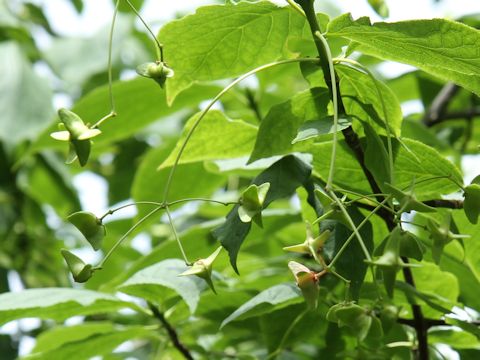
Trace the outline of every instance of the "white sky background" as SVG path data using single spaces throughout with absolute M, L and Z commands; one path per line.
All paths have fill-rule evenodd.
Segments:
M 92 34 L 110 22 L 113 9 L 113 0 L 86 0 L 83 14 L 80 17 L 66 0 L 39 0 L 35 2 L 42 4 L 53 28 L 61 33 L 77 36 L 81 34 L 87 36 Z M 386 20 L 395 21 L 410 19 L 444 17 L 455 18 L 470 13 L 480 13 L 480 0 L 444 0 L 436 6 L 433 0 L 387 0 L 391 16 Z M 146 20 L 150 22 L 163 23 L 173 18 L 177 12 L 186 13 L 199 6 L 214 3 L 207 0 L 146 0 L 142 13 Z M 369 16 L 373 19 L 380 20 L 369 6 L 366 0 L 337 0 L 333 2 L 340 8 L 341 12 L 351 12 L 354 17 Z M 287 3 L 284 1 L 276 0 L 272 2 L 280 4 Z
M 106 25 L 110 24 L 113 11 L 113 0 L 84 0 L 84 12 L 80 16 L 67 0 L 33 0 L 43 7 L 53 29 L 60 34 L 68 36 L 91 36 Z M 456 18 L 466 14 L 480 13 L 480 0 L 444 0 L 438 5 L 432 0 L 387 0 L 391 16 L 385 21 L 396 21 L 412 19 L 441 17 Z M 145 19 L 156 32 L 162 24 L 174 18 L 179 13 L 189 13 L 199 6 L 210 4 L 214 1 L 202 0 L 146 0 L 141 12 Z M 93 212 L 102 213 L 106 210 L 106 198 L 107 186 L 104 180 L 89 173 L 83 173 L 75 178 L 75 184 L 79 192 L 83 205 Z M 381 20 L 370 7 L 366 0 L 336 0 L 331 2 L 337 6 L 341 13 L 348 12 L 352 13 L 353 17 L 368 16 L 375 21 Z M 477 167 L 478 157 L 467 156 L 463 161 L 463 165 L 467 181 L 473 177 L 472 171 Z M 37 325 L 29 320 L 17 322 L 11 322 L 7 328 L 0 328 L 2 332 L 15 332 L 16 327 L 20 325 L 24 328 Z M 27 354 L 34 345 L 34 338 L 24 338 L 21 343 L 21 354 Z M 278 4 L 287 4 L 282 0 L 273 0 Z M 11 279 L 15 284 L 18 280 Z M 451 359 L 456 359 L 454 355 Z

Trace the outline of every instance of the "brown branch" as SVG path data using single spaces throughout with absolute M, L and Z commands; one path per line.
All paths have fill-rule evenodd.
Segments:
M 475 117 L 480 116 L 480 108 L 475 106 L 473 103 L 471 108 L 461 111 L 457 111 L 447 112 L 448 106 L 458 92 L 460 87 L 452 83 L 447 83 L 436 96 L 430 107 L 425 113 L 423 118 L 423 122 L 428 128 L 448 120 L 463 119 L 470 121 Z
M 431 319 L 424 318 L 424 324 L 425 322 L 427 328 L 433 327 L 434 326 L 452 326 L 448 324 L 443 320 Z M 410 319 L 398 318 L 397 321 L 398 323 L 412 327 L 415 327 L 415 321 L 414 319 Z
M 429 109 L 425 114 L 423 121 L 425 125 L 430 126 L 435 123 L 439 122 L 439 120 L 444 114 L 449 104 L 460 88 L 456 85 L 450 82 L 444 85 L 444 86 L 434 99 Z
M 460 119 L 465 120 L 471 120 L 475 117 L 476 117 L 480 116 L 480 108 L 476 107 L 461 111 L 449 112 L 444 114 L 439 117 L 434 121 L 429 121 L 424 123 L 427 127 L 431 127 L 445 121 L 450 120 Z
M 261 122 L 263 118 L 257 101 L 253 92 L 250 88 L 246 88 L 245 91 L 245 95 L 247 99 L 248 105 L 255 115 L 259 123 Z
M 418 344 L 418 349 L 416 354 L 416 358 L 423 360 L 429 360 L 428 341 L 427 335 L 428 327 L 425 321 L 421 307 L 417 304 L 411 304 L 413 315 L 414 316 L 413 323 L 413 327 L 416 331 Z M 411 268 L 407 267 L 403 267 L 402 270 L 405 282 L 415 288 L 415 284 Z M 402 261 L 406 264 L 410 263 L 408 257 L 402 257 Z
M 148 302 L 148 306 L 152 312 L 155 317 L 160 321 L 167 331 L 168 335 L 174 346 L 186 359 L 190 360 L 194 360 L 194 359 L 187 347 L 181 342 L 175 329 L 166 319 L 163 314 L 159 311 L 157 307 L 152 304 L 153 303 Z
M 446 322 L 445 320 L 440 319 L 436 319 L 424 318 L 424 321 L 427 327 L 428 328 L 436 326 L 456 326 Z M 406 325 L 413 327 L 415 326 L 415 320 L 413 319 L 398 318 L 397 321 L 398 323 Z M 477 326 L 480 326 L 480 322 L 478 321 L 470 321 L 467 323 L 473 325 Z
M 316 33 L 321 32 L 316 17 L 314 7 L 314 0 L 294 0 L 301 6 L 305 13 L 319 54 L 320 64 L 322 68 L 325 81 L 330 91 L 331 97 L 333 93 L 329 66 L 326 51 L 323 45 L 317 38 Z M 373 176 L 366 166 L 364 159 L 364 153 L 357 135 L 351 127 L 342 131 L 347 144 L 354 153 L 374 193 L 381 193 L 380 189 Z M 416 332 L 419 346 L 417 356 L 418 360 L 428 360 L 429 356 L 428 347 L 427 328 L 425 325 L 422 310 L 420 305 L 412 304 L 412 311 L 414 316 L 415 324 L 414 328 Z M 383 208 L 378 212 L 385 222 L 389 230 L 393 230 L 395 226 L 394 218 L 392 214 Z M 415 287 L 413 275 L 410 269 L 406 267 L 403 270 L 405 281 L 410 285 Z M 339 82 L 337 78 L 337 95 L 339 106 L 339 112 L 345 113 L 345 110 L 339 88 Z M 408 258 L 403 258 L 404 263 L 408 263 Z M 384 197 L 379 197 L 382 201 Z
M 462 200 L 439 199 L 435 200 L 431 200 L 425 201 L 423 203 L 429 206 L 437 208 L 461 209 L 463 209 L 463 207 L 464 201 Z

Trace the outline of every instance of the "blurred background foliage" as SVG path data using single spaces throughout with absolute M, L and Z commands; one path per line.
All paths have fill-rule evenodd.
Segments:
M 40 2 L 1 0 L 0 8 L 0 292 L 6 292 L 23 288 L 68 287 L 71 282 L 60 252 L 61 247 L 76 248 L 86 257 L 91 256 L 80 236 L 65 220 L 69 214 L 80 209 L 100 211 L 134 200 L 161 200 L 166 171 L 155 171 L 175 145 L 185 121 L 220 90 L 222 84 L 196 85 L 181 94 L 171 108 L 166 105 L 164 91 L 155 84 L 134 75 L 135 65 L 154 59 L 154 49 L 129 7 L 122 2 L 113 41 L 113 59 L 114 93 L 119 116 L 105 125 L 102 136 L 95 143 L 90 162 L 85 168 L 64 165 L 65 149 L 47 136 L 58 122 L 54 109 L 72 104 L 75 111 L 92 123 L 108 112 L 107 69 L 107 27 L 92 35 L 65 36 L 52 26 Z M 280 343 L 279 336 L 298 313 L 302 304 L 290 304 L 287 311 L 277 310 L 264 315 L 257 321 L 244 320 L 225 327 L 221 335 L 217 334 L 219 324 L 251 296 L 273 284 L 292 280 L 285 267 L 287 257 L 280 248 L 303 239 L 304 229 L 301 212 L 303 195 L 299 194 L 298 203 L 276 202 L 273 209 L 265 213 L 265 229 L 253 228 L 239 260 L 241 277 L 235 276 L 224 253 L 216 266 L 221 290 L 217 297 L 208 292 L 202 296 L 195 316 L 203 321 L 188 321 L 188 310 L 173 291 L 164 291 L 164 309 L 172 308 L 170 321 L 180 325 L 185 343 L 192 343 L 198 353 L 218 354 L 218 359 L 235 353 L 230 347 L 233 338 L 237 352 L 254 354 L 259 341 L 272 351 Z M 478 154 L 480 140 L 479 99 L 461 88 L 442 116 L 450 116 L 449 121 L 427 121 L 426 111 L 444 84 L 421 71 L 410 70 L 397 76 L 391 76 L 389 65 L 364 55 L 359 61 L 370 66 L 392 88 L 407 111 L 402 130 L 403 135 L 433 146 L 460 166 L 466 155 Z M 164 218 L 157 217 L 143 226 L 121 247 L 105 268 L 86 284 L 87 288 L 110 292 L 137 271 L 165 259 L 180 257 Z M 258 124 L 272 106 L 281 103 L 308 86 L 295 67 L 271 70 L 236 88 L 222 99 L 220 106 L 230 118 Z M 218 195 L 226 200 L 236 199 L 239 192 L 261 168 L 247 168 L 234 162 L 212 161 L 180 165 L 171 194 L 172 198 Z M 221 223 L 226 211 L 223 206 L 193 203 L 176 212 L 176 224 L 192 260 L 209 253 L 216 247 L 209 231 Z M 339 336 L 337 328 L 314 317 L 305 318 L 299 328 L 316 330 L 305 338 L 305 332 L 292 334 L 291 343 L 299 337 L 310 342 L 300 350 L 308 357 L 315 346 L 336 351 L 349 351 L 354 340 Z M 120 337 L 104 350 L 105 359 L 146 358 L 146 354 L 161 353 L 164 359 L 179 358 L 163 334 L 152 341 L 139 342 L 116 355 L 107 355 L 122 342 Z M 14 327 L 5 328 L 0 338 L 0 357 L 5 360 L 17 357 L 20 343 L 53 326 L 51 322 L 41 322 L 33 326 L 20 322 Z M 476 339 L 457 341 L 454 335 L 439 332 L 430 339 L 457 349 L 462 359 L 478 358 L 478 343 Z M 138 215 L 130 210 L 107 223 L 108 234 L 104 248 L 108 249 L 132 224 Z M 478 286 L 477 280 L 462 275 L 466 270 L 456 262 L 461 298 L 478 311 L 480 305 L 470 285 Z M 136 324 L 149 323 L 141 315 L 115 314 L 112 319 L 115 324 Z M 101 325 L 108 317 L 92 318 L 98 326 L 87 334 L 110 334 L 108 325 Z M 480 26 L 480 15 L 472 14 L 458 19 L 474 27 Z M 330 290 L 321 306 L 339 301 L 340 291 Z M 339 13 L 334 1 L 326 2 L 321 9 L 333 15 Z M 84 8 L 83 0 L 65 0 L 81 15 Z M 473 234 L 475 230 L 459 219 L 458 226 Z M 383 239 L 386 229 L 378 222 L 378 239 Z M 144 0 L 134 0 L 135 7 L 141 8 Z M 259 331 L 263 338 L 251 337 Z M 452 259 L 447 256 L 441 267 Z M 46 344 L 46 334 L 39 344 Z M 331 288 L 328 281 L 321 287 Z M 451 248 L 452 255 L 460 250 Z

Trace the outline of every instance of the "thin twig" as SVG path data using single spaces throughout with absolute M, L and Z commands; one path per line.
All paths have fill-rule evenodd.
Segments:
M 424 201 L 423 203 L 429 206 L 437 208 L 461 209 L 463 208 L 464 202 L 463 200 L 443 199 L 435 199 L 437 200 L 432 200 Z
M 263 118 L 257 101 L 255 98 L 255 95 L 251 88 L 246 88 L 245 91 L 245 95 L 247 99 L 248 105 L 255 115 L 259 123 L 261 122 Z
M 323 48 L 323 44 L 315 35 L 317 31 L 320 31 L 313 4 L 315 0 L 295 0 L 301 6 L 305 13 L 318 51 L 321 65 L 326 83 L 332 94 L 331 76 L 325 49 Z M 381 193 L 380 189 L 373 176 L 365 165 L 364 153 L 357 135 L 350 126 L 346 129 L 342 130 L 347 144 L 354 153 L 374 193 Z M 427 329 L 424 325 L 424 319 L 422 311 L 419 305 L 412 304 L 412 311 L 414 315 L 415 324 L 415 328 L 419 345 L 418 350 L 418 358 L 421 360 L 428 360 L 429 356 L 428 349 Z M 383 219 L 391 231 L 395 226 L 394 217 L 387 211 L 380 209 L 379 214 Z M 415 286 L 412 271 L 408 268 L 403 269 L 405 281 L 412 286 Z M 339 91 L 339 87 L 337 85 L 338 107 L 340 112 L 344 113 L 345 111 Z M 377 201 L 381 202 L 385 199 L 381 197 Z M 409 262 L 406 257 L 403 262 Z M 338 82 L 338 78 L 334 81 Z
M 175 329 L 166 319 L 156 306 L 149 302 L 148 301 L 148 306 L 152 312 L 155 317 L 160 321 L 167 331 L 168 335 L 174 346 L 186 359 L 190 360 L 194 360 L 194 359 L 189 350 L 180 340 L 177 333 Z
M 430 126 L 438 122 L 444 114 L 449 104 L 460 88 L 453 83 L 448 83 L 444 85 L 444 86 L 432 102 L 431 106 L 425 114 L 423 121 L 425 125 Z
M 445 113 L 438 118 L 435 122 L 429 122 L 425 123 L 426 127 L 431 127 L 445 121 L 452 120 L 467 120 L 470 118 L 480 117 L 480 109 L 479 107 L 475 107 L 466 110 L 460 111 L 454 111 L 446 113 Z

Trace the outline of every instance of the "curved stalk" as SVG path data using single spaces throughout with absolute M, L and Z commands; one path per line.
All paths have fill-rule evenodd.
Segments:
M 108 252 L 100 263 L 96 268 L 98 269 L 102 268 L 105 262 L 129 235 L 145 221 L 160 210 L 165 209 L 175 238 L 179 245 L 187 265 L 190 264 L 186 258 L 185 253 L 182 247 L 172 221 L 169 206 L 192 201 L 201 201 L 215 203 L 227 206 L 233 204 L 237 204 L 237 202 L 224 202 L 216 200 L 203 198 L 187 198 L 165 203 L 161 203 L 150 201 L 142 201 L 126 204 L 110 210 L 98 219 L 102 220 L 107 216 L 127 207 L 138 205 L 156 205 L 156 207 L 144 216 L 125 233 L 113 246 Z
M 352 68 L 358 71 L 357 67 L 359 68 L 371 78 L 374 83 L 376 91 L 381 103 L 382 109 L 384 115 L 385 127 L 387 134 L 387 143 L 389 159 L 389 170 L 390 176 L 389 181 L 393 186 L 395 182 L 394 170 L 393 155 L 393 149 L 391 137 L 392 137 L 392 133 L 389 120 L 383 95 L 380 89 L 379 83 L 378 81 L 370 70 L 362 64 L 354 60 L 345 58 L 337 58 L 332 61 L 343 62 L 348 64 L 353 65 Z
M 326 55 L 328 63 L 330 76 L 333 107 L 334 126 L 333 127 L 333 142 L 329 172 L 326 185 L 326 189 L 327 191 L 331 190 L 333 181 L 336 153 L 338 138 L 338 102 L 337 95 L 338 97 L 335 75 L 334 67 L 331 53 L 330 48 L 326 40 L 319 30 L 313 34 L 320 40 L 323 45 Z
M 140 20 L 143 24 L 144 26 L 151 36 L 154 42 L 156 50 L 157 57 L 157 61 L 158 60 L 162 62 L 164 61 L 163 50 L 163 46 L 158 40 L 151 29 L 131 2 L 129 0 L 125 0 L 129 6 L 135 14 Z
M 302 8 L 292 0 L 286 0 L 287 3 L 296 11 L 303 16 L 306 17 L 306 15 Z
M 142 218 L 129 229 L 112 247 L 108 252 L 100 263 L 97 267 L 98 268 L 102 268 L 107 260 L 126 238 L 137 228 L 145 221 L 151 216 L 163 208 L 163 206 L 158 206 Z
M 329 268 L 333 267 L 334 265 L 338 260 L 356 235 L 354 231 L 347 239 L 329 264 L 328 267 Z M 358 230 L 360 230 L 369 220 L 388 200 L 388 196 L 383 202 L 378 205 L 377 206 L 374 210 L 368 214 L 356 228 Z
M 302 311 L 291 323 L 287 330 L 285 332 L 276 350 L 269 354 L 266 359 L 269 360 L 275 358 L 282 350 L 290 334 L 293 330 L 295 327 L 308 312 L 308 308 L 307 310 Z
M 167 215 L 174 237 L 180 250 L 185 263 L 187 266 L 191 266 L 192 264 L 188 259 L 185 251 L 179 237 L 175 227 L 173 223 L 173 220 L 168 206 L 165 206 L 165 211 Z
M 112 85 L 113 81 L 112 70 L 112 56 L 113 40 L 113 36 L 116 19 L 118 13 L 118 9 L 120 0 L 117 0 L 115 6 L 114 12 L 110 29 L 109 37 L 108 56 L 107 66 L 108 68 L 108 78 L 109 94 L 111 111 L 109 112 L 112 114 L 116 113 L 115 110 L 115 105 L 114 101 Z M 97 126 L 99 125 L 97 122 Z
M 176 168 L 188 142 L 196 129 L 202 120 L 215 103 L 226 93 L 237 84 L 249 77 L 259 72 L 279 65 L 303 62 L 318 62 L 318 59 L 310 58 L 300 58 L 294 59 L 282 60 L 266 64 L 258 67 L 244 74 L 236 79 L 216 95 L 205 108 L 190 129 L 184 141 L 181 146 L 168 176 L 164 194 L 164 201 L 167 201 L 172 179 L 175 173 Z

